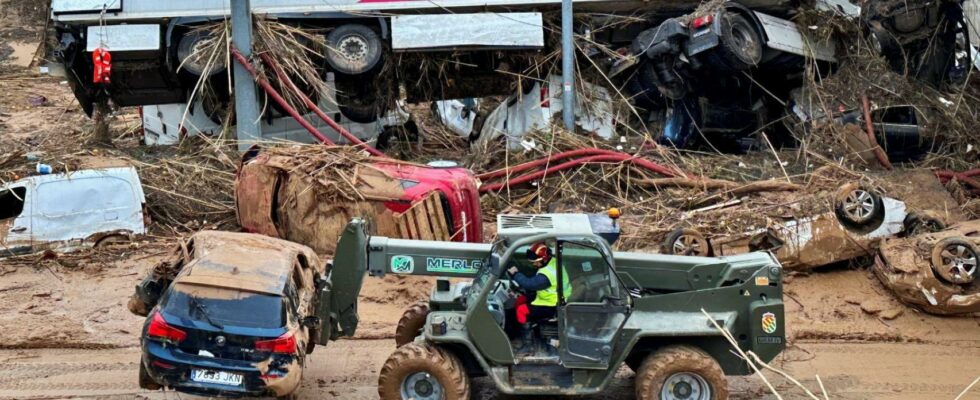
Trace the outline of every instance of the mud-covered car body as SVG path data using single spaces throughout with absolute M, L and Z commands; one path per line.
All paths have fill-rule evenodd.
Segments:
M 477 180 L 470 171 L 462 168 L 442 168 L 382 160 L 359 166 L 348 178 L 363 200 L 350 202 L 328 201 L 329 193 L 339 189 L 321 184 L 307 174 L 299 172 L 294 157 L 265 153 L 261 153 L 243 163 L 236 181 L 236 200 L 239 222 L 246 231 L 306 244 L 319 253 L 333 253 L 339 235 L 349 220 L 355 217 L 369 218 L 380 234 L 409 239 L 423 239 L 468 242 L 482 242 L 483 237 Z
M 220 232 L 203 232 L 195 235 L 178 249 L 173 260 L 159 264 L 137 288 L 137 293 L 129 304 L 133 313 L 148 315 L 142 331 L 140 377 L 140 387 L 153 389 L 168 387 L 182 392 L 222 396 L 267 395 L 283 396 L 294 392 L 299 385 L 306 354 L 329 333 L 331 327 L 322 325 L 329 317 L 318 311 L 317 287 L 322 285 L 325 266 L 314 252 L 305 246 L 252 234 Z
M 32 176 L 0 186 L 0 258 L 15 255 L 48 250 L 68 251 L 97 245 L 108 238 L 128 238 L 146 233 L 144 208 L 145 198 L 137 171 L 131 166 L 112 166 L 103 168 L 84 169 L 75 172 Z
M 876 275 L 900 300 L 930 313 L 941 314 L 960 314 L 980 312 L 980 283 L 977 279 L 978 246 L 980 246 L 980 220 L 972 220 L 953 225 L 944 231 L 927 233 L 910 237 L 887 240 L 880 247 L 874 269 Z
M 832 210 L 813 216 L 772 223 L 768 226 L 736 235 L 716 238 L 707 238 L 699 232 L 687 229 L 679 229 L 669 234 L 664 243 L 664 252 L 672 254 L 728 256 L 753 251 L 771 251 L 786 269 L 804 270 L 871 255 L 881 240 L 902 234 L 913 225 L 923 223 L 924 217 L 915 217 L 908 209 L 905 203 L 897 199 L 881 196 L 872 190 L 853 183 L 839 187 L 836 202 Z M 859 213 L 865 220 L 859 221 L 848 212 Z M 927 223 L 937 224 L 930 218 Z

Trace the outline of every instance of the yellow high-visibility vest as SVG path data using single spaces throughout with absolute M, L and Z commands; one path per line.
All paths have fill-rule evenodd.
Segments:
M 556 261 L 553 257 L 550 262 L 544 267 L 538 270 L 538 274 L 541 274 L 548 278 L 550 285 L 548 288 L 536 291 L 536 298 L 532 301 L 531 305 L 538 306 L 556 307 L 558 304 L 558 286 Z M 566 299 L 571 296 L 572 291 L 568 279 L 567 271 L 563 269 L 562 279 L 563 295 Z

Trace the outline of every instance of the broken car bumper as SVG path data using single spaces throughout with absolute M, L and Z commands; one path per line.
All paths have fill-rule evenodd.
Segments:
M 142 361 L 151 378 L 163 386 L 182 392 L 198 395 L 228 397 L 273 396 L 281 396 L 294 392 L 298 387 L 301 380 L 297 377 L 302 373 L 298 369 L 289 371 L 287 375 L 281 376 L 263 373 L 258 366 L 268 364 L 264 361 L 260 362 L 212 358 L 185 353 L 176 348 L 152 341 L 144 341 Z M 241 375 L 241 384 L 237 385 L 197 382 L 190 379 L 193 369 L 209 370 Z

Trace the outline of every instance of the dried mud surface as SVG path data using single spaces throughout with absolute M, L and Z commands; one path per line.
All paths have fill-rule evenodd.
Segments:
M 0 372 L 0 397 L 13 399 L 77 397 L 171 399 L 174 393 L 140 391 L 136 384 L 139 333 L 144 320 L 127 312 L 125 302 L 143 273 L 165 255 L 170 246 L 150 242 L 138 250 L 124 249 L 42 262 L 38 267 L 24 260 L 0 261 L 3 271 L 0 280 L 0 358 L 6 367 Z M 952 399 L 974 379 L 980 367 L 980 317 L 943 318 L 919 312 L 895 301 L 868 271 L 844 269 L 786 279 L 789 347 L 773 364 L 788 371 L 815 392 L 818 387 L 814 376 L 819 375 L 833 399 Z M 383 279 L 367 278 L 360 300 L 361 323 L 356 340 L 342 340 L 317 349 L 310 357 L 299 398 L 354 399 L 376 399 L 377 373 L 394 346 L 393 335 L 395 324 L 405 308 L 427 295 L 433 283 L 430 279 L 390 276 Z M 764 386 L 754 377 L 730 378 L 734 399 L 770 398 Z M 623 367 L 607 393 L 587 399 L 633 398 L 633 373 Z M 766 373 L 785 398 L 802 398 L 803 394 L 782 378 Z M 515 398 L 496 395 L 490 381 L 476 380 L 474 396 L 481 398 Z M 962 398 L 980 400 L 980 391 Z

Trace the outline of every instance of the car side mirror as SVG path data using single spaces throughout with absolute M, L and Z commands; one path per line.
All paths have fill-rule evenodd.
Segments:
M 301 325 L 308 328 L 313 329 L 319 328 L 322 322 L 321 318 L 316 316 L 310 316 L 304 317 L 301 321 Z

